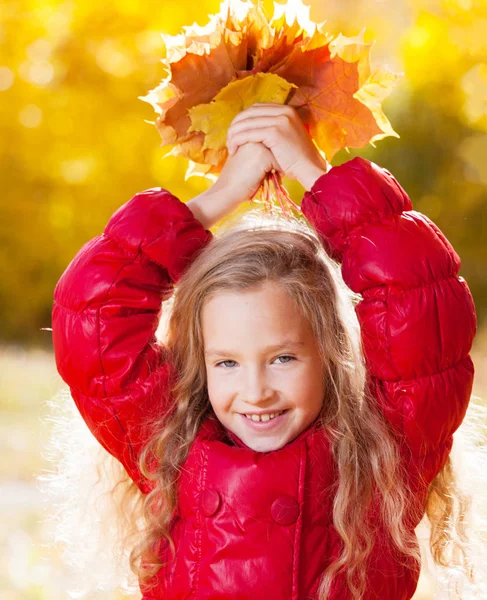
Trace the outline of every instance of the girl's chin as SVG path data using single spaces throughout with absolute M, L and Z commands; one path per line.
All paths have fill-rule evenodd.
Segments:
M 251 449 L 257 452 L 262 452 L 262 453 L 275 451 L 281 448 L 286 445 L 287 441 L 285 440 L 262 440 L 253 438 L 255 439 L 243 439 L 244 443 Z
M 242 432 L 240 429 L 238 436 L 245 445 L 255 451 L 260 452 L 269 452 L 281 449 L 284 446 L 291 441 L 291 437 L 288 432 L 279 432 L 264 434 L 257 434 L 253 432 Z

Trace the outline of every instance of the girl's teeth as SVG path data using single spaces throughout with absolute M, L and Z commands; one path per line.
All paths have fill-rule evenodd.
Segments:
M 264 422 L 274 418 L 274 417 L 278 416 L 284 412 L 285 411 L 282 411 L 278 413 L 274 413 L 266 414 L 261 416 L 257 415 L 244 415 L 248 418 L 254 421 L 264 421 Z

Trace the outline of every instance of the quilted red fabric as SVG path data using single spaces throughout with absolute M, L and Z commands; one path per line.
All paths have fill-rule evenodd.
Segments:
M 469 353 L 476 329 L 475 309 L 469 289 L 459 273 L 460 259 L 444 235 L 427 217 L 413 210 L 408 196 L 388 171 L 358 157 L 321 175 L 302 201 L 301 209 L 333 257 L 341 263 L 344 281 L 363 298 L 356 308 L 361 327 L 370 383 L 386 418 L 402 440 L 411 476 L 411 505 L 422 507 L 428 484 L 443 465 L 452 446 L 452 436 L 465 415 L 472 388 L 474 369 Z M 177 558 L 159 572 L 156 587 L 144 600 L 208 599 L 297 600 L 314 599 L 321 572 L 340 551 L 340 540 L 331 522 L 332 486 L 337 476 L 328 443 L 314 424 L 281 450 L 262 454 L 251 450 L 213 418 L 206 419 L 190 451 L 179 485 L 179 513 L 173 529 Z M 213 238 L 193 216 L 189 208 L 166 190 L 155 187 L 136 195 L 112 216 L 103 234 L 86 243 L 65 271 L 55 289 L 52 330 L 57 366 L 89 428 L 108 452 L 120 460 L 144 493 L 150 489 L 137 469 L 137 456 L 148 434 L 139 426 L 143 415 L 166 409 L 169 371 L 154 337 L 161 305 L 195 254 Z M 380 532 L 369 564 L 366 600 L 375 598 L 401 600 L 411 599 L 417 584 L 418 572 L 399 563 Z M 350 598 L 341 580 L 337 578 L 329 600 L 345 600 Z M 422 514 L 413 512 L 413 527 Z

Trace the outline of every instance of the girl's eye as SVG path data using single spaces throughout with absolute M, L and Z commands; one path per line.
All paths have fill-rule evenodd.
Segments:
M 276 360 L 285 359 L 289 359 L 279 363 L 277 364 L 286 364 L 294 360 L 294 357 L 289 355 L 282 355 L 278 357 L 277 356 Z M 231 368 L 233 365 L 228 366 L 227 363 L 231 363 L 236 364 L 236 361 L 230 360 L 225 360 L 225 361 L 218 362 L 216 366 L 224 366 L 224 368 Z
M 226 361 L 222 361 L 216 364 L 218 365 L 215 366 L 218 366 L 225 365 L 225 363 L 235 363 L 235 361 L 229 360 L 224 360 Z M 227 367 L 225 368 L 229 368 L 231 367 Z
M 288 360 L 287 360 L 283 363 L 279 363 L 281 364 L 285 364 L 294 360 L 294 357 L 289 355 L 282 355 L 277 358 L 279 359 L 290 359 Z

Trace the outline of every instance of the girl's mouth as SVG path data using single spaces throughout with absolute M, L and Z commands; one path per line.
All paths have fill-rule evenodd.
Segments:
M 288 409 L 283 410 L 278 413 L 274 413 L 275 415 L 274 417 L 268 418 L 264 421 L 259 420 L 255 420 L 243 414 L 240 415 L 245 422 L 245 424 L 251 428 L 256 431 L 261 431 L 268 430 L 272 428 L 277 427 L 284 419 Z

